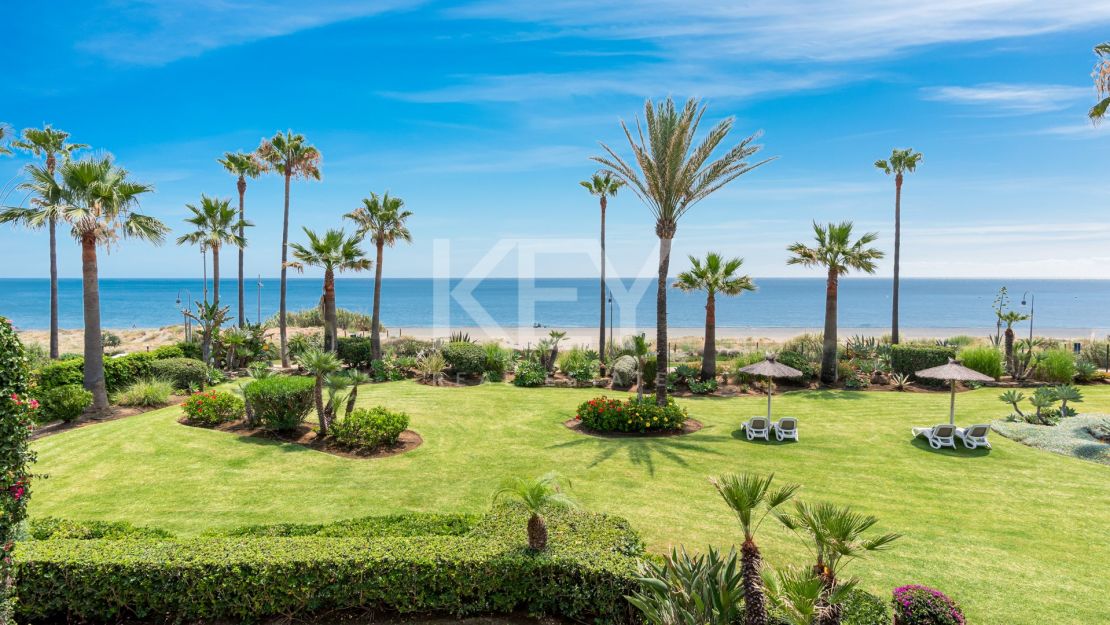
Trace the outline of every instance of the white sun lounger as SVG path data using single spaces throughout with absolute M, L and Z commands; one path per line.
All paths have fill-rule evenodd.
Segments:
M 990 424 L 978 424 L 965 428 L 956 428 L 956 435 L 968 449 L 975 449 L 978 447 L 985 447 L 991 450 L 991 446 L 987 438 L 990 431 Z
M 769 420 L 765 417 L 753 417 L 740 426 L 745 432 L 746 436 L 749 441 L 759 438 L 769 441 L 769 435 L 770 425 Z
M 791 439 L 798 442 L 798 423 L 796 418 L 788 417 L 780 419 L 771 426 L 776 438 L 780 442 Z
M 933 449 L 939 449 L 946 447 L 956 448 L 955 441 L 956 430 L 955 426 L 947 424 L 940 424 L 933 427 L 916 427 L 912 428 L 912 432 L 915 437 L 923 435 Z

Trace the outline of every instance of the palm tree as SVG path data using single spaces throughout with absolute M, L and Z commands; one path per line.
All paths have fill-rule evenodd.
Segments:
M 223 245 L 233 245 L 241 249 L 245 246 L 246 242 L 242 235 L 243 229 L 253 224 L 242 221 L 234 209 L 230 207 L 230 200 L 214 198 L 202 194 L 199 207 L 188 203 L 186 207 L 193 215 L 184 221 L 196 229 L 177 238 L 177 245 L 200 245 L 202 249 L 210 249 L 212 253 L 213 275 L 213 303 L 218 307 L 220 299 L 220 251 Z
M 391 197 L 388 192 L 380 196 L 372 192 L 370 197 L 362 200 L 363 205 L 348 213 L 344 217 L 357 223 L 359 237 L 369 234 L 376 247 L 376 256 L 371 331 L 372 359 L 381 359 L 380 324 L 380 304 L 383 252 L 384 246 L 393 247 L 397 241 L 412 242 L 411 234 L 406 225 L 407 218 L 412 215 L 411 211 L 404 210 L 404 201 L 398 197 Z
M 870 553 L 888 549 L 900 535 L 891 533 L 872 537 L 864 536 L 877 522 L 877 517 L 857 513 L 848 508 L 826 503 L 810 504 L 796 500 L 794 514 L 780 513 L 776 515 L 786 527 L 805 539 L 815 557 L 813 573 L 822 579 L 825 594 L 824 605 L 828 608 L 818 621 L 819 625 L 839 625 L 841 612 L 828 600 L 828 595 L 836 590 L 840 573 L 847 564 Z
M 293 177 L 320 180 L 319 167 L 321 156 L 316 148 L 306 143 L 303 135 L 288 131 L 284 134 L 278 133 L 270 139 L 262 141 L 257 151 L 258 156 L 270 169 L 279 173 L 284 177 L 284 210 L 281 261 L 279 311 L 280 352 L 283 367 L 289 366 L 286 318 L 287 258 L 289 221 L 290 184 Z
M 313 348 L 305 351 L 297 358 L 298 363 L 315 377 L 315 383 L 314 396 L 319 426 L 318 433 L 319 438 L 326 438 L 328 434 L 329 422 L 328 416 L 323 399 L 323 394 L 325 382 L 328 377 L 342 370 L 342 363 L 334 353 Z
M 786 570 L 775 571 L 765 570 L 763 579 L 769 602 L 784 619 L 788 625 L 811 625 L 822 622 L 829 617 L 832 610 L 840 611 L 840 605 L 846 601 L 857 584 L 857 580 L 850 580 L 839 584 L 830 592 L 826 590 L 822 578 L 809 569 L 802 569 L 791 567 Z
M 1088 114 L 1093 123 L 1097 123 L 1105 117 L 1110 106 L 1110 41 L 1095 46 L 1094 51 L 1098 58 L 1092 76 L 1094 80 L 1097 96 L 1101 100 L 1090 109 Z
M 637 360 L 637 400 L 643 400 L 643 373 L 646 366 L 647 357 L 650 352 L 650 344 L 643 332 L 632 337 L 630 345 L 633 357 Z
M 562 491 L 557 473 L 551 472 L 534 479 L 528 479 L 517 477 L 507 479 L 495 494 L 495 499 L 500 500 L 511 498 L 519 500 L 530 515 L 527 527 L 529 548 L 535 551 L 545 551 L 548 540 L 548 532 L 546 522 L 542 515 L 544 510 L 552 506 L 573 507 L 577 504 Z
M 360 247 L 361 237 L 357 235 L 348 237 L 342 229 L 330 229 L 321 236 L 306 227 L 302 229 L 308 238 L 307 246 L 296 243 L 292 244 L 293 256 L 298 260 L 287 265 L 303 272 L 305 265 L 324 268 L 323 294 L 322 299 L 324 323 L 324 350 L 331 352 L 335 351 L 337 339 L 337 324 L 334 279 L 334 272 L 339 271 L 357 271 L 369 269 L 371 264 Z
M 256 178 L 263 172 L 264 168 L 256 153 L 226 152 L 223 158 L 217 160 L 228 172 L 237 177 L 237 187 L 239 198 L 239 217 L 240 227 L 238 233 L 240 238 L 244 238 L 244 228 L 246 224 L 244 200 L 247 187 L 246 178 Z M 244 287 L 244 248 L 240 246 L 238 252 L 238 314 L 239 324 L 241 328 L 246 326 Z
M 206 301 L 195 301 L 197 311 L 183 310 L 185 316 L 198 322 L 201 328 L 201 353 L 203 362 L 211 365 L 211 350 L 212 342 L 222 324 L 228 320 L 229 306 L 220 307 L 215 303 L 210 303 Z
M 657 404 L 663 406 L 666 402 L 666 381 L 668 370 L 667 310 L 667 293 L 671 243 L 675 235 L 679 219 L 697 203 L 735 179 L 772 159 L 752 164 L 745 160 L 759 151 L 760 147 L 752 144 L 758 135 L 749 136 L 715 160 L 709 159 L 733 128 L 733 118 L 723 119 L 695 146 L 695 136 L 705 109 L 696 99 L 688 100 L 681 111 L 677 110 L 672 99 L 668 98 L 657 104 L 647 101 L 644 106 L 644 129 L 637 120 L 637 137 L 622 121 L 622 128 L 633 152 L 635 167 L 606 145 L 600 145 L 608 155 L 593 158 L 625 183 L 648 207 L 656 221 L 655 228 L 660 243 L 658 269 L 656 346 L 658 367 L 655 383 Z
M 837 302 L 839 277 L 852 269 L 872 274 L 877 270 L 874 261 L 883 257 L 883 251 L 866 246 L 877 239 L 877 233 L 867 233 L 852 243 L 852 222 L 831 223 L 823 226 L 814 221 L 813 226 L 816 237 L 817 247 L 809 247 L 801 243 L 795 243 L 787 248 L 793 256 L 787 261 L 790 265 L 821 266 L 827 269 L 826 299 L 821 379 L 824 384 L 835 384 L 837 379 Z
M 894 255 L 892 301 L 892 335 L 891 342 L 896 345 L 899 341 L 899 281 L 900 259 L 900 203 L 904 172 L 913 173 L 923 157 L 922 153 L 914 152 L 912 148 L 894 149 L 889 160 L 877 160 L 873 165 L 888 175 L 895 174 L 895 185 L 896 189 L 895 208 Z
M 41 129 L 33 128 L 24 129 L 21 134 L 22 139 L 12 142 L 11 146 L 27 151 L 35 156 L 44 158 L 44 171 L 53 182 L 59 155 L 67 163 L 76 151 L 87 148 L 87 145 L 66 143 L 70 133 L 54 129 L 48 124 Z M 55 360 L 59 355 L 58 330 L 58 281 L 56 225 L 59 216 L 56 211 L 56 198 L 51 198 L 38 193 L 43 189 L 42 182 L 32 177 L 33 182 L 19 187 L 35 192 L 37 196 L 31 203 L 40 210 L 48 211 L 45 221 L 49 234 L 50 289 L 50 332 L 49 341 L 50 357 Z M 0 215 L 0 222 L 13 220 L 4 218 Z M 19 218 L 25 225 L 29 222 L 24 218 Z M 0 154 L 4 149 L 0 147 Z
M 347 398 L 347 403 L 345 409 L 344 418 L 348 417 L 354 409 L 357 398 L 358 389 L 360 385 L 367 384 L 373 381 L 373 378 L 357 369 L 352 368 L 348 370 L 346 374 L 351 388 Z
M 169 230 L 162 222 L 155 218 L 134 211 L 141 195 L 153 191 L 152 186 L 130 180 L 128 171 L 115 165 L 110 155 L 63 163 L 59 169 L 61 215 L 72 227 L 72 234 L 81 246 L 84 326 L 84 385 L 93 395 L 93 410 L 96 415 L 102 415 L 108 410 L 108 398 L 105 385 L 98 277 L 97 246 L 107 247 L 120 238 L 134 238 L 160 244 Z M 41 219 L 49 218 L 44 214 Z
M 0 121 L 0 155 L 11 155 L 12 151 L 5 143 L 8 139 L 7 137 L 10 132 L 10 127 Z
M 747 291 L 754 291 L 756 288 L 749 275 L 736 275 L 743 263 L 743 259 L 737 257 L 726 261 L 719 253 L 709 252 L 704 262 L 693 256 L 689 257 L 692 266 L 690 270 L 679 274 L 674 286 L 679 289 L 686 292 L 702 290 L 706 292 L 705 342 L 702 365 L 700 375 L 703 381 L 715 379 L 716 373 L 715 316 L 716 294 L 735 296 Z
M 999 308 L 996 315 L 1001 323 L 1005 325 L 1004 340 L 1004 344 L 1006 364 L 1012 376 L 1015 372 L 1014 349 L 1015 334 L 1013 328 L 1014 324 L 1029 319 L 1029 315 L 1024 314 L 1013 310 L 1002 312 Z
M 599 334 L 599 360 L 605 364 L 606 331 L 606 298 L 607 294 L 606 283 L 606 257 L 605 234 L 607 201 L 609 197 L 614 197 L 620 188 L 625 184 L 622 180 L 614 178 L 611 172 L 603 171 L 593 174 L 589 180 L 581 181 L 580 185 L 592 195 L 599 198 L 601 219 L 600 240 L 600 311 Z
M 744 535 L 744 541 L 741 546 L 742 574 L 744 583 L 745 605 L 744 625 L 767 625 L 766 603 L 761 580 L 762 559 L 759 550 L 754 541 L 754 535 L 766 517 L 793 497 L 800 485 L 788 485 L 774 491 L 770 489 L 774 474 L 764 477 L 749 473 L 723 475 L 717 478 L 709 478 L 710 483 L 715 487 L 725 502 L 736 513 Z

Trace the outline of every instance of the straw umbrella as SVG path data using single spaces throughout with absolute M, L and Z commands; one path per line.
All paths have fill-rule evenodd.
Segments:
M 751 375 L 767 377 L 767 418 L 771 420 L 772 378 L 794 378 L 802 376 L 802 372 L 786 365 L 777 362 L 775 355 L 768 354 L 764 360 L 741 368 L 737 371 Z
M 969 382 L 994 382 L 994 379 L 962 365 L 959 361 L 949 358 L 947 364 L 916 372 L 915 377 L 945 380 L 950 383 L 951 390 L 950 413 L 950 424 L 954 425 L 956 381 Z

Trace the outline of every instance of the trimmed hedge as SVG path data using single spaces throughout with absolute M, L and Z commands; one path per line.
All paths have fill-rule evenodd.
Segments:
M 364 517 L 321 524 L 287 523 L 244 526 L 228 530 L 215 530 L 205 533 L 209 536 L 240 537 L 282 537 L 315 536 L 374 538 L 396 536 L 461 536 L 471 531 L 481 517 L 477 515 L 420 513 Z
M 372 340 L 367 337 L 342 337 L 338 339 L 336 349 L 337 356 L 349 367 L 365 370 L 371 369 L 371 364 L 374 359 L 372 349 Z
M 122 356 L 104 358 L 105 381 L 108 392 L 115 392 L 143 378 L 152 377 L 152 363 L 156 362 L 155 356 L 149 352 L 139 352 Z M 83 358 L 73 358 L 53 362 L 44 366 L 37 371 L 35 376 L 39 389 L 47 389 L 69 384 L 83 385 Z
M 208 380 L 209 367 L 201 360 L 181 357 L 158 360 L 152 363 L 151 370 L 154 376 L 164 379 L 172 383 L 176 389 L 186 390 L 190 389 L 203 390 Z
M 30 519 L 28 530 L 29 537 L 35 540 L 112 540 L 135 539 L 164 539 L 173 538 L 173 534 L 163 529 L 135 526 L 127 522 L 109 521 L 80 521 L 50 517 Z
M 459 341 L 449 343 L 442 349 L 442 354 L 448 365 L 457 373 L 463 375 L 480 375 L 485 371 L 486 353 L 483 347 L 474 343 Z
M 39 394 L 40 408 L 40 422 L 48 422 L 54 420 L 61 420 L 67 422 L 77 419 L 93 402 L 93 395 L 80 384 L 67 384 L 45 390 Z
M 330 434 L 338 443 L 349 447 L 369 450 L 382 446 L 395 444 L 402 433 L 408 428 L 410 420 L 406 413 L 390 411 L 381 405 L 369 409 L 363 408 L 356 409 L 348 415 L 332 424 Z
M 504 506 L 489 512 L 467 536 L 234 538 L 207 538 L 167 541 L 147 540 L 59 540 L 26 542 L 16 553 L 18 608 L 21 619 L 108 622 L 131 619 L 178 621 L 229 619 L 254 621 L 267 616 L 308 615 L 317 611 L 358 608 L 406 613 L 439 613 L 455 615 L 524 611 L 584 621 L 629 622 L 633 616 L 624 597 L 635 587 L 636 559 L 643 551 L 639 539 L 622 519 L 572 510 L 553 511 L 547 515 L 551 539 L 549 550 L 537 554 L 526 549 L 527 512 L 520 506 Z
M 243 388 L 244 397 L 255 418 L 261 421 L 265 427 L 275 430 L 293 430 L 300 426 L 309 413 L 313 409 L 315 382 L 313 378 L 288 376 L 274 376 L 254 380 Z
M 946 364 L 949 358 L 956 358 L 956 348 L 949 346 L 936 346 L 905 344 L 891 345 L 891 370 L 896 373 L 912 376 L 918 371 L 929 368 Z M 925 382 L 942 383 L 934 380 L 925 380 Z

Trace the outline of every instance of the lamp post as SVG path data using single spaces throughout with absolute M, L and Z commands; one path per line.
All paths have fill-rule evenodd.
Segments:
M 208 304 L 208 289 L 207 274 L 206 245 L 202 244 L 201 246 L 202 258 L 203 286 L 203 298 L 205 303 Z
M 1028 303 L 1030 312 L 1029 315 L 1030 326 L 1029 331 L 1029 338 L 1030 344 L 1032 344 L 1033 338 L 1033 322 L 1035 298 L 1035 294 L 1026 291 L 1023 295 L 1021 303 L 1022 307 L 1026 305 L 1026 295 L 1029 295 Z
M 613 328 L 614 324 L 613 309 L 613 302 L 612 291 L 607 289 L 608 290 L 609 316 L 609 343 L 611 347 L 614 343 L 613 342 Z
M 175 304 L 182 313 L 184 324 L 185 338 L 186 342 L 191 341 L 191 325 L 189 317 L 186 314 L 186 307 L 182 307 L 182 300 L 181 295 L 182 289 L 179 289 L 175 303 Z M 186 304 L 191 298 L 191 293 L 186 289 L 184 289 L 186 296 Z
M 257 280 L 257 305 L 256 320 L 256 324 L 261 324 L 261 291 L 263 284 L 259 273 Z

